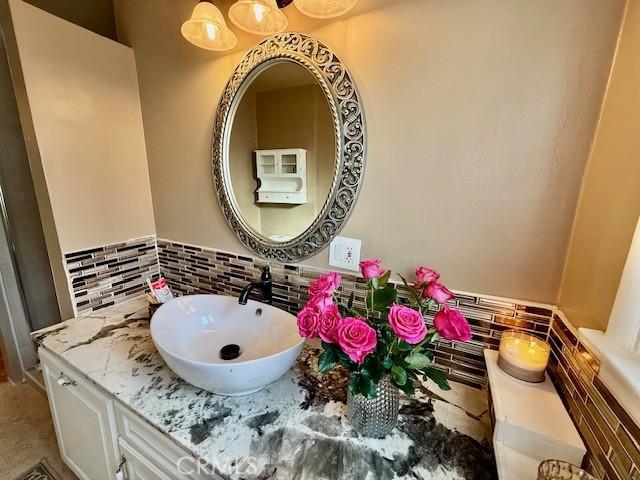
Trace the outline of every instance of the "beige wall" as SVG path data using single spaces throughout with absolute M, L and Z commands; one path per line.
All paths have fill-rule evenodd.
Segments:
M 116 40 L 116 31 L 113 4 L 112 0 L 24 0 L 28 3 L 61 18 L 106 37 Z
M 638 132 L 640 113 L 640 1 L 630 0 L 629 5 L 596 136 L 585 176 L 559 298 L 559 305 L 575 325 L 605 330 L 607 324 L 640 210 L 640 136 Z
M 60 248 L 63 253 L 156 233 L 155 228 L 134 57 L 131 49 L 46 13 L 19 0 L 9 0 L 32 121 Z
M 435 0 L 361 1 L 351 15 L 333 22 L 310 20 L 288 6 L 289 30 L 308 32 L 329 44 L 348 65 L 361 92 L 368 124 L 368 161 L 361 197 L 342 235 L 364 239 L 364 257 L 380 257 L 393 269 L 406 274 L 418 264 L 431 265 L 443 271 L 443 280 L 453 288 L 548 302 L 556 300 L 581 177 L 593 135 L 625 0 L 473 0 L 444 2 Z M 162 237 L 239 252 L 245 251 L 223 220 L 210 179 L 211 128 L 218 97 L 235 65 L 258 37 L 241 34 L 238 49 L 230 54 L 217 54 L 193 47 L 180 36 L 179 27 L 194 6 L 191 0 L 115 0 L 118 37 L 135 48 L 158 233 Z M 326 251 L 304 263 L 326 266 Z M 226 11 L 230 1 L 217 2 Z

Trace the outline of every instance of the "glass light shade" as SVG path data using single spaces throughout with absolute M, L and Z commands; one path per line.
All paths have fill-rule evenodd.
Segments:
M 322 19 L 325 19 L 337 17 L 346 13 L 354 7 L 358 0 L 294 0 L 294 4 L 300 12 L 310 17 Z
M 237 44 L 237 39 L 235 35 L 227 26 L 221 11 L 215 6 L 208 2 L 200 2 L 195 7 L 190 19 L 183 23 L 181 30 L 182 35 L 191 43 L 201 48 L 216 51 L 223 51 L 231 49 Z
M 239 0 L 230 7 L 228 14 L 230 19 L 233 24 L 245 31 L 257 35 L 269 35 L 282 32 L 287 28 L 288 22 L 286 17 L 276 4 L 276 0 Z

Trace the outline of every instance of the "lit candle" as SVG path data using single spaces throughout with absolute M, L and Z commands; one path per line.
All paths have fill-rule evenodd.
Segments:
M 516 378 L 530 382 L 542 382 L 545 378 L 545 370 L 548 362 L 550 351 L 550 345 L 538 337 L 521 332 L 513 331 L 508 331 L 503 333 L 500 344 L 499 351 L 498 364 L 503 371 Z

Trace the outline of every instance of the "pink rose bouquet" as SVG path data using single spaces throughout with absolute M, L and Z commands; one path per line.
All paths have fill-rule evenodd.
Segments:
M 339 302 L 337 293 L 341 282 L 340 274 L 332 272 L 320 276 L 310 284 L 308 291 L 309 297 L 306 305 L 297 315 L 299 334 L 306 339 L 321 338 L 323 350 L 318 364 L 320 372 L 327 372 L 339 364 L 352 372 L 349 387 L 352 393 L 358 393 L 371 397 L 376 395 L 377 385 L 382 378 L 389 376 L 395 385 L 408 394 L 414 393 L 414 383 L 418 378 L 431 379 L 444 389 L 449 388 L 445 375 L 433 365 L 433 355 L 428 346 L 441 338 L 451 341 L 468 341 L 471 337 L 471 330 L 467 321 L 460 312 L 446 304 L 455 295 L 440 282 L 440 274 L 434 270 L 426 267 L 416 268 L 416 280 L 412 287 L 401 277 L 411 296 L 409 299 L 398 298 L 396 286 L 390 282 L 391 271 L 382 267 L 380 260 L 365 260 L 360 263 L 361 274 L 367 282 L 367 294 L 363 304 L 356 304 L 353 292 L 345 306 Z M 432 324 L 428 318 L 435 312 Z

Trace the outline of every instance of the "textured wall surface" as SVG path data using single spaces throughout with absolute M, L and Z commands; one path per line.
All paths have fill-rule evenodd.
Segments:
M 351 70 L 362 95 L 368 124 L 368 163 L 361 196 L 342 234 L 363 240 L 365 257 L 380 257 L 404 274 L 421 264 L 433 265 L 448 275 L 452 288 L 553 303 L 556 299 L 579 187 L 603 96 L 624 7 L 624 0 L 499 1 L 374 0 L 360 3 L 350 15 L 332 22 L 312 21 L 288 6 L 289 30 L 312 34 L 331 46 Z M 114 1 L 119 39 L 135 48 L 158 236 L 235 252 L 246 252 L 227 226 L 216 201 L 210 176 L 211 129 L 218 98 L 231 72 L 246 50 L 260 38 L 240 33 L 238 49 L 225 55 L 190 46 L 179 34 L 180 24 L 189 16 L 194 3 L 187 0 L 118 0 Z M 326 251 L 303 263 L 317 266 L 326 265 Z M 217 2 L 225 12 L 231 1 Z
M 106 37 L 111 39 L 116 40 L 116 29 L 114 12 L 112 0 L 24 0 L 28 3 L 56 16 Z
M 630 244 L 640 211 L 640 137 L 637 131 L 640 114 L 640 64 L 637 59 L 640 54 L 640 0 L 630 0 L 628 9 L 600 120 L 583 185 L 558 303 L 575 325 L 604 330 L 607 325 Z
M 61 251 L 66 252 L 153 234 L 155 230 L 135 62 L 131 49 L 51 15 L 21 1 L 10 0 L 11 11 L 30 112 L 49 198 Z

